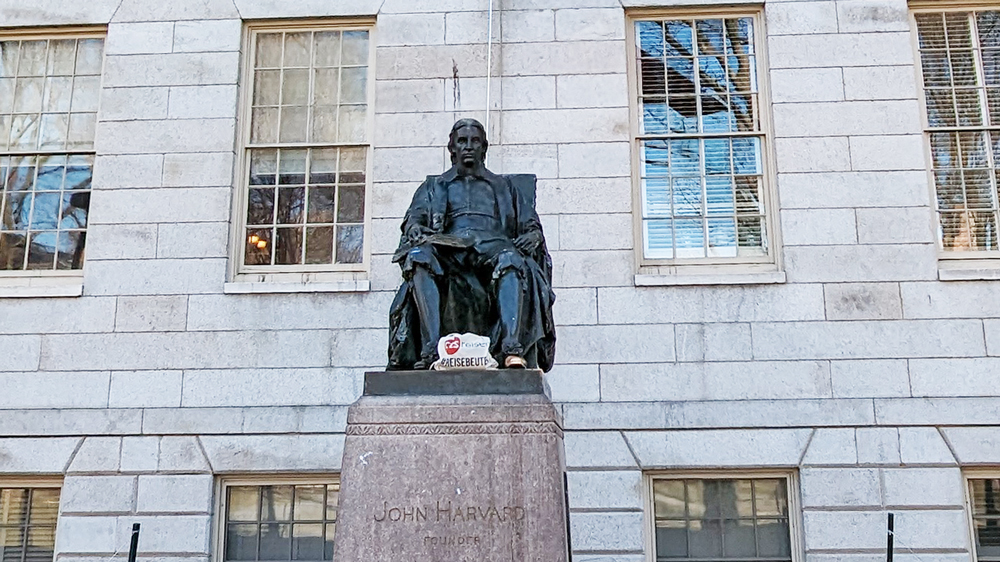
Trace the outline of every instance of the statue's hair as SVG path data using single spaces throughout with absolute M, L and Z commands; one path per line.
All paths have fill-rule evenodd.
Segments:
M 452 159 L 452 163 L 455 164 L 455 152 L 454 147 L 455 137 L 458 131 L 464 127 L 473 127 L 479 130 L 483 139 L 484 154 L 487 149 L 488 151 L 489 144 L 484 126 L 477 119 L 468 118 L 464 118 L 457 121 L 453 126 L 449 135 L 448 149 Z

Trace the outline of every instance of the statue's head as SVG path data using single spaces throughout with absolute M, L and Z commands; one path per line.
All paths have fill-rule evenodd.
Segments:
M 451 155 L 452 164 L 461 164 L 467 167 L 472 167 L 483 163 L 489 145 L 483 125 L 475 119 L 467 118 L 458 120 L 452 128 L 449 137 L 448 149 Z

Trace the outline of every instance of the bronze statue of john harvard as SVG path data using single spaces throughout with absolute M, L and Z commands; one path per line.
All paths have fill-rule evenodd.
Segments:
M 417 190 L 402 223 L 400 244 L 392 260 L 400 264 L 404 280 L 390 311 L 389 369 L 427 369 L 437 358 L 438 338 L 452 332 L 470 332 L 491 337 L 491 352 L 502 367 L 550 369 L 554 358 L 555 331 L 552 316 L 551 264 L 539 219 L 533 207 L 534 176 L 498 176 L 485 168 L 484 162 L 488 144 L 483 126 L 473 118 L 456 121 L 448 140 L 453 166 L 440 176 L 429 176 Z

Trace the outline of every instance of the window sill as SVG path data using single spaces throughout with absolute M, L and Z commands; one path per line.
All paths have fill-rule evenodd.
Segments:
M 783 271 L 772 271 L 768 272 L 717 273 L 705 274 L 636 274 L 633 279 L 636 287 L 647 286 L 684 286 L 707 285 L 744 285 L 767 284 L 778 284 L 785 283 L 787 277 Z
M 48 297 L 55 298 L 80 297 L 83 293 L 83 277 L 40 277 L 18 276 L 16 277 L 0 277 L 0 298 L 43 298 Z
M 274 282 L 234 282 L 224 283 L 224 294 L 266 294 L 289 293 L 326 293 L 349 292 L 365 292 L 370 291 L 370 280 L 345 280 L 341 281 L 302 283 Z
M 941 281 L 964 281 L 987 280 L 1000 280 L 1000 268 L 995 267 L 993 268 L 947 268 L 939 269 L 937 278 Z

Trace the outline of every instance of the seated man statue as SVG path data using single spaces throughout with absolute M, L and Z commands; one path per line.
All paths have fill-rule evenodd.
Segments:
M 438 338 L 449 333 L 473 333 L 491 338 L 491 354 L 503 368 L 539 368 L 548 372 L 554 359 L 555 331 L 552 313 L 551 265 L 538 216 L 523 189 L 534 189 L 534 176 L 497 176 L 483 166 L 488 144 L 483 126 L 474 119 L 461 119 L 452 127 L 448 146 L 453 166 L 441 176 L 429 176 L 417 189 L 401 225 L 402 235 L 393 261 L 400 264 L 404 280 L 390 309 L 389 369 L 428 369 L 437 358 Z

